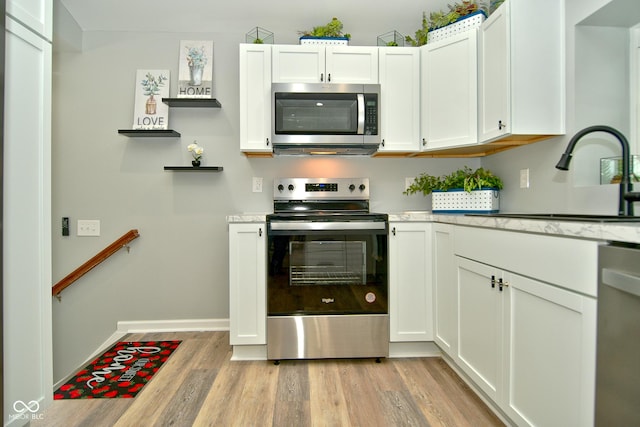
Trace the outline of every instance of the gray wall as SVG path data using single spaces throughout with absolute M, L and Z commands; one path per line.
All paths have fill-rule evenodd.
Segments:
M 576 197 L 570 174 L 556 172 L 553 168 L 570 135 L 481 159 L 278 158 L 250 159 L 239 152 L 238 83 L 238 46 L 248 28 L 239 28 L 237 32 L 214 33 L 84 32 L 80 50 L 68 48 L 79 46 L 77 41 L 60 40 L 54 59 L 53 88 L 53 283 L 57 281 L 130 229 L 137 228 L 142 236 L 131 244 L 131 252 L 121 251 L 62 293 L 62 302 L 53 301 L 54 381 L 71 374 L 93 351 L 115 332 L 118 320 L 228 319 L 228 264 L 226 215 L 241 212 L 267 212 L 271 210 L 271 187 L 275 176 L 365 176 L 371 178 L 371 210 L 382 212 L 429 209 L 429 198 L 402 195 L 405 179 L 425 171 L 437 175 L 465 165 L 490 167 L 504 177 L 503 210 L 529 211 L 615 210 L 615 191 L 590 187 Z M 139 69 L 171 69 L 172 97 L 176 88 L 179 41 L 214 40 L 214 96 L 223 104 L 221 109 L 171 108 L 168 126 L 182 133 L 179 139 L 136 139 L 118 135 L 117 130 L 132 128 L 135 71 Z M 204 164 L 224 166 L 222 173 L 194 173 L 164 172 L 163 165 L 186 165 L 190 160 L 185 146 L 195 140 L 205 148 Z M 77 219 L 100 219 L 101 237 L 77 237 L 75 227 Z M 574 102 L 570 77 L 568 92 L 568 134 L 576 130 L 573 118 Z M 530 168 L 532 188 L 524 190 L 517 188 L 520 168 Z M 272 28 L 278 43 L 296 43 L 296 33 Z M 62 238 L 59 225 L 63 215 L 71 218 L 72 236 Z M 375 45 L 376 33 L 360 35 L 353 45 Z M 263 177 L 265 191 L 257 194 L 251 191 L 252 177 Z M 568 47 L 568 73 L 572 72 L 573 51 Z M 420 23 L 416 18 L 415 25 L 402 30 L 410 34 Z M 566 0 L 572 5 L 580 0 Z

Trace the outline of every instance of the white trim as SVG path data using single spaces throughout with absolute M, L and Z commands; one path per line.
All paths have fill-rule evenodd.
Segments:
M 229 331 L 229 319 L 180 319 L 176 320 L 159 320 L 137 321 L 119 321 L 117 324 L 117 331 L 123 334 L 130 333 L 172 332 L 193 331 Z
M 630 83 L 630 135 L 631 154 L 640 154 L 640 25 L 630 29 Z
M 400 358 L 423 357 L 441 357 L 442 353 L 438 347 L 436 346 L 434 342 L 391 342 L 389 345 L 389 358 Z
M 231 361 L 242 361 L 263 360 L 267 360 L 267 345 L 233 345 L 233 351 Z

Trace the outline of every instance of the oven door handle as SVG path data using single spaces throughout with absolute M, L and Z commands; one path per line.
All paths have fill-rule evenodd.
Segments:
M 360 230 L 386 230 L 386 222 L 360 221 L 297 221 L 293 222 L 279 221 L 272 221 L 270 224 L 270 228 L 275 231 L 325 231 Z

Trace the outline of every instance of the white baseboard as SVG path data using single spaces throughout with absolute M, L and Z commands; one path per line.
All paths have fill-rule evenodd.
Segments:
M 117 325 L 117 331 L 123 334 L 132 333 L 172 332 L 197 331 L 229 331 L 229 319 L 179 319 L 177 320 L 161 320 L 139 321 L 119 321 Z
M 233 361 L 242 361 L 263 360 L 267 360 L 267 345 L 233 345 L 233 351 L 231 359 Z
M 425 357 L 440 357 L 442 354 L 439 348 L 435 344 L 434 342 L 391 342 L 389 345 L 389 358 Z

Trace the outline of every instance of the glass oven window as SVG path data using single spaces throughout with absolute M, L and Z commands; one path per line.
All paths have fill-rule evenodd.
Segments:
M 275 104 L 275 134 L 357 134 L 358 118 L 358 108 L 356 96 L 352 94 L 316 94 L 284 94 L 276 93 Z
M 372 232 L 349 234 L 331 233 L 315 234 L 269 235 L 269 272 L 267 280 L 268 312 L 270 316 L 305 314 L 388 314 L 388 285 L 387 234 Z

